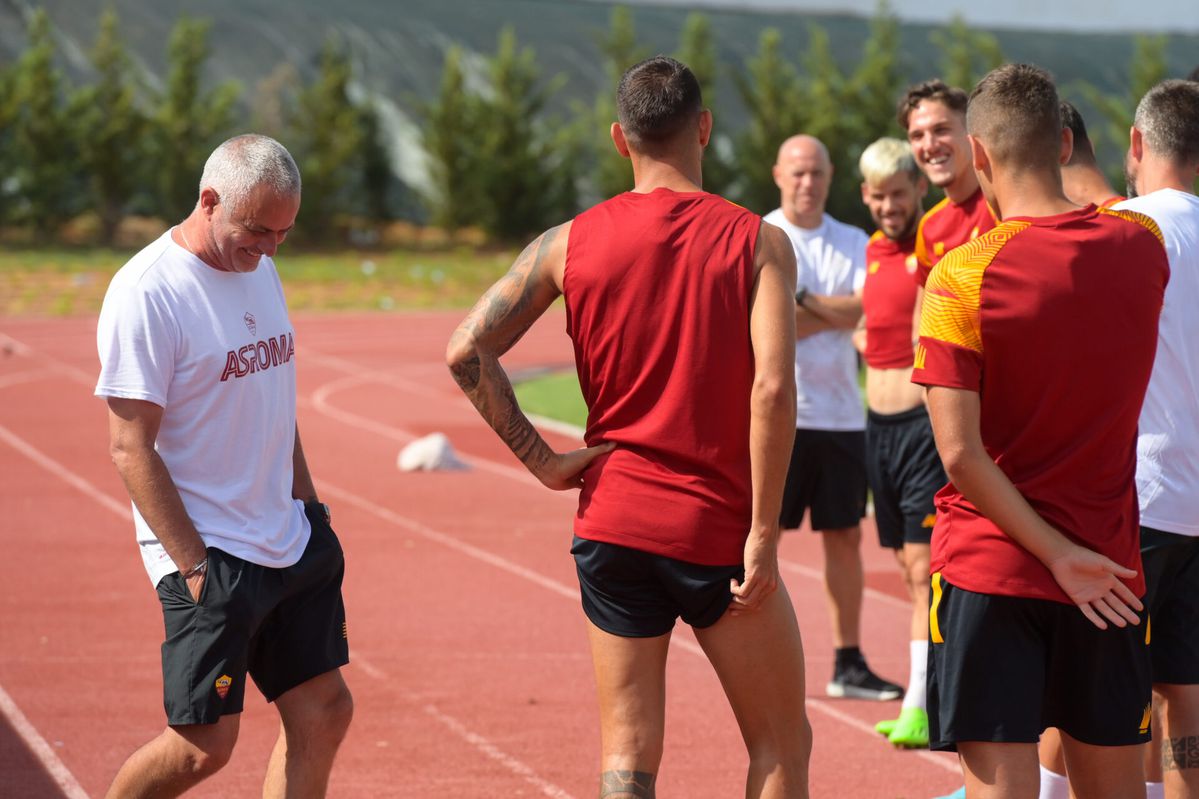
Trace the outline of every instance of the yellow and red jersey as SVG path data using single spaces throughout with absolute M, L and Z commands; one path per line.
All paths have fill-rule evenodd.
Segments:
M 1156 351 L 1158 325 L 1169 268 L 1159 229 L 1148 217 L 1130 212 L 1089 207 L 1045 218 L 1013 218 L 950 253 L 932 272 L 926 287 L 913 382 L 972 391 L 980 395 L 980 433 L 988 453 L 1042 518 L 1076 542 L 1138 572 L 1127 584 L 1139 596 L 1145 591 L 1139 552 L 1138 508 L 1135 482 L 1137 423 Z M 975 592 L 1071 602 L 1044 565 L 994 524 L 951 484 L 939 491 L 930 567 L 954 585 Z
M 961 203 L 954 203 L 947 197 L 927 211 L 921 219 L 917 229 L 915 252 L 918 260 L 917 277 L 919 285 L 924 286 L 932 268 L 945 254 L 995 227 L 997 220 L 985 200 L 981 188 Z

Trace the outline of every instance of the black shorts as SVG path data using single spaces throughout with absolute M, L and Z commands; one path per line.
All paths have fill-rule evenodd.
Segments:
M 1150 650 L 1154 683 L 1185 685 L 1199 684 L 1199 538 L 1141 527 L 1141 551 L 1147 591 L 1144 602 L 1152 619 Z
M 795 529 L 801 525 L 805 511 L 810 508 L 810 526 L 813 531 L 842 529 L 857 526 L 865 513 L 867 494 L 865 458 L 865 435 L 863 431 L 837 431 L 797 429 L 784 491 L 780 522 L 783 529 Z
M 703 629 L 717 622 L 731 603 L 730 579 L 744 580 L 744 565 L 716 566 L 694 564 L 614 544 L 584 539 L 574 536 L 571 551 L 575 559 L 584 611 L 590 621 L 606 633 L 629 638 L 655 637 L 670 632 L 679 616 L 692 627 Z
M 929 544 L 935 520 L 934 495 L 948 483 L 936 446 L 928 414 L 924 405 L 901 413 L 885 415 L 868 411 L 865 435 L 867 477 L 872 492 L 876 523 L 881 547 L 899 549 L 906 543 Z
M 931 749 L 955 750 L 958 742 L 1036 743 L 1043 729 L 1056 726 L 1084 743 L 1102 746 L 1138 745 L 1150 741 L 1150 669 L 1147 618 L 1139 625 L 1099 630 L 1074 606 L 1048 600 L 980 594 L 955 587 L 933 574 L 927 701 Z
M 213 724 L 222 716 L 242 712 L 247 670 L 268 702 L 308 680 L 349 663 L 345 610 L 340 591 L 344 570 L 343 552 L 335 534 L 319 513 L 307 513 L 313 532 L 301 559 L 291 567 L 276 569 L 250 563 L 215 548 L 208 548 L 208 569 L 198 603 L 177 571 L 161 579 L 156 588 L 164 611 L 166 638 L 162 646 L 164 703 L 169 725 Z

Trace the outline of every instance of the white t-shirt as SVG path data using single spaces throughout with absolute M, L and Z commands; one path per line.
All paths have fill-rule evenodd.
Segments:
M 1164 189 L 1119 203 L 1114 208 L 1137 211 L 1154 218 L 1163 234 L 1171 270 L 1159 324 L 1159 341 L 1149 385 L 1139 421 L 1138 452 L 1136 477 L 1142 526 L 1189 536 L 1199 536 L 1199 197 L 1172 189 Z
M 795 353 L 795 375 L 797 390 L 797 428 L 852 431 L 865 429 L 864 412 L 858 381 L 858 368 L 851 330 L 825 330 L 798 340 Z M 763 217 L 765 221 L 782 228 L 792 241 L 796 254 L 798 270 L 797 285 L 814 294 L 828 296 L 849 296 L 861 291 L 865 283 L 867 235 L 859 228 L 842 223 L 825 214 L 819 227 L 812 229 L 798 227 L 787 220 L 780 208 Z
M 131 259 L 113 278 L 103 302 L 96 335 L 101 367 L 95 395 L 151 401 L 165 409 L 155 446 L 178 489 L 189 517 L 206 545 L 248 561 L 273 568 L 288 567 L 300 559 L 311 532 L 300 501 L 292 498 L 296 395 L 294 334 L 273 260 L 265 256 L 251 273 L 222 272 L 211 267 L 171 240 L 170 230 Z M 135 506 L 133 510 L 137 539 L 152 583 L 188 564 L 174 564 Z

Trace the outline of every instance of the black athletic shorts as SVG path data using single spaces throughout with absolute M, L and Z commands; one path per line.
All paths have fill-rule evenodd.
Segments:
M 1099 630 L 1074 606 L 1048 600 L 981 594 L 954 587 L 935 572 L 932 579 L 927 706 L 931 749 L 955 750 L 958 742 L 1036 743 L 1043 729 L 1056 726 L 1084 743 L 1102 746 L 1136 745 L 1150 741 L 1150 659 L 1146 639 L 1150 625 L 1144 615 L 1141 624 Z
M 1154 683 L 1185 685 L 1199 684 L 1199 538 L 1141 527 L 1141 551 L 1147 591 L 1144 601 L 1152 619 L 1150 650 Z
M 857 526 L 865 513 L 867 494 L 865 458 L 865 435 L 863 431 L 837 431 L 797 429 L 785 486 L 780 521 L 783 529 L 795 529 L 801 525 L 805 511 L 810 508 L 810 528 L 815 531 L 841 529 Z
M 614 544 L 584 539 L 574 536 L 571 551 L 575 559 L 584 612 L 590 621 L 606 633 L 629 638 L 656 637 L 669 632 L 680 617 L 690 626 L 701 629 L 716 624 L 731 602 L 730 579 L 744 580 L 744 565 L 716 566 L 694 564 Z
M 930 542 L 935 519 L 934 495 L 948 483 L 937 451 L 928 414 L 924 405 L 900 413 L 886 415 L 868 411 L 865 435 L 867 477 L 873 496 L 875 517 L 881 547 L 900 550 L 905 543 L 926 544 Z
M 319 512 L 307 514 L 313 531 L 301 559 L 291 567 L 276 569 L 250 563 L 213 547 L 208 549 L 208 567 L 198 603 L 177 571 L 161 579 L 156 588 L 164 611 L 166 637 L 162 647 L 164 703 L 169 725 L 212 724 L 222 716 L 242 712 L 247 670 L 268 702 L 308 680 L 349 663 L 345 610 L 340 590 L 344 571 L 343 553 L 336 536 Z

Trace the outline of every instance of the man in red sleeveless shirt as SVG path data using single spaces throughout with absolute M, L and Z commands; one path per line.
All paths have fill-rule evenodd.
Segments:
M 939 451 L 951 483 L 938 493 L 931 559 L 929 714 L 931 747 L 957 750 L 971 797 L 1028 797 L 1038 792 L 1037 738 L 1047 725 L 1060 729 L 1074 794 L 1081 799 L 1144 796 L 1139 745 L 1149 740 L 1149 631 L 1137 616 L 1145 586 L 1141 565 L 1135 481 L 1138 418 L 1154 359 L 1158 321 L 1169 271 L 1160 231 L 1151 219 L 1136 213 L 1076 206 L 1063 194 L 1059 166 L 1068 157 L 1071 137 L 1062 126 L 1057 92 L 1047 72 L 1017 63 L 994 70 L 977 85 L 970 99 L 967 120 L 973 161 L 988 201 L 1003 220 L 996 228 L 949 253 L 931 272 L 926 287 L 913 380 L 928 387 L 928 405 Z M 1108 380 L 1112 362 L 1120 363 L 1120 381 Z
M 806 797 L 811 734 L 804 710 L 804 660 L 795 614 L 778 572 L 779 513 L 794 427 L 795 255 L 784 233 L 745 210 L 701 189 L 701 159 L 713 125 L 693 73 L 674 59 L 660 56 L 631 67 L 620 81 L 612 136 L 617 149 L 632 161 L 635 187 L 546 232 L 520 256 L 510 272 L 485 294 L 450 340 L 446 359 L 455 378 L 491 426 L 533 474 L 552 489 L 581 488 L 573 548 L 595 666 L 602 731 L 601 796 L 653 797 L 664 734 L 665 668 L 671 632 L 679 616 L 691 626 L 726 690 L 750 754 L 746 796 Z M 563 454 L 553 452 L 518 407 L 499 359 L 561 293 L 564 297 L 580 383 L 589 411 L 585 449 Z
M 921 387 L 911 384 L 919 286 L 916 281 L 915 232 L 928 186 L 906 142 L 885 137 L 865 148 L 858 164 L 863 177 L 862 196 L 878 229 L 866 245 L 867 274 L 863 294 L 863 316 L 856 342 L 866 363 L 866 471 L 872 492 L 880 545 L 894 550 L 914 606 L 910 624 L 910 674 L 899 717 L 877 723 L 876 729 L 898 747 L 925 747 L 928 743 L 925 682 L 927 665 L 929 545 L 935 517 L 933 497 L 947 482 L 934 442 Z
M 994 217 L 984 198 L 971 163 L 965 124 L 967 96 L 963 90 L 949 86 L 937 78 L 911 87 L 900 100 L 897 121 L 907 136 L 917 163 L 931 184 L 945 191 L 945 198 L 924 214 L 917 228 L 915 251 L 918 259 L 917 275 L 919 284 L 923 286 L 931 269 L 947 252 L 989 230 L 995 225 Z

